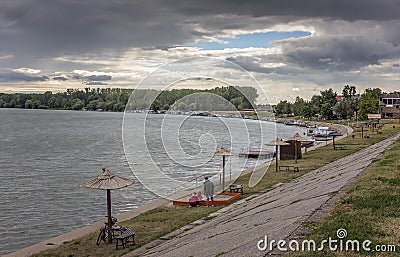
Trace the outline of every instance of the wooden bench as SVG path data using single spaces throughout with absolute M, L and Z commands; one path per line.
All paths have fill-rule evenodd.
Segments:
M 121 235 L 116 236 L 114 237 L 116 240 L 116 248 L 118 251 L 118 247 L 121 246 L 122 246 L 124 250 L 127 244 L 127 243 L 132 242 L 134 246 L 135 244 L 135 239 L 134 241 L 135 234 L 131 229 L 127 228 L 123 229 L 121 229 Z
M 347 148 L 343 145 L 338 145 L 340 146 L 336 146 L 335 145 L 334 150 L 344 150 Z
M 292 168 L 294 172 L 299 172 L 299 168 L 298 166 L 288 165 L 281 165 L 280 167 L 279 165 L 279 170 L 284 169 L 286 170 L 284 171 L 289 171 L 290 169 L 291 168 Z
M 232 184 L 231 186 L 230 184 L 230 191 L 231 193 L 235 192 L 238 193 L 240 192 L 243 196 L 243 185 Z

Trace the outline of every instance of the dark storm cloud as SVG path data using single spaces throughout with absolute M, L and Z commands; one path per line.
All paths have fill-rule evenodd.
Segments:
M 328 29 L 324 28 L 325 24 L 320 25 L 321 33 L 313 36 L 294 40 L 284 40 L 276 43 L 282 47 L 283 55 L 287 63 L 295 64 L 305 68 L 336 70 L 342 70 L 357 69 L 371 65 L 380 65 L 383 60 L 400 58 L 400 38 L 399 21 L 391 21 L 389 22 L 377 22 L 373 23 L 369 22 L 346 24 L 337 24 L 334 28 L 331 23 Z
M 337 19 L 353 21 L 357 19 L 374 20 L 390 20 L 399 18 L 400 6 L 397 0 L 366 0 L 362 1 L 334 0 L 322 1 L 318 0 L 266 1 L 243 1 L 239 0 L 213 1 L 209 0 L 199 1 L 163 1 L 159 0 L 137 1 L 123 0 L 119 1 L 99 0 L 86 1 L 54 0 L 41 1 L 37 0 L 3 0 L 0 4 L 0 50 L 9 53 L 20 53 L 34 55 L 53 55 L 67 53 L 89 52 L 104 48 L 147 47 L 162 45 L 172 45 L 185 43 L 197 36 L 207 34 L 207 25 L 212 29 L 245 29 L 249 26 L 244 22 L 245 18 L 276 17 L 276 23 L 282 20 L 295 20 L 300 17 Z M 209 24 L 210 16 L 219 15 L 221 22 Z M 224 17 L 228 18 L 237 15 L 237 22 L 224 22 Z M 270 24 L 275 23 L 271 19 Z
M 52 75 L 56 71 L 66 71 L 66 77 L 52 77 L 53 80 L 75 80 L 102 85 L 104 81 L 112 80 L 111 76 L 101 75 L 86 76 L 71 72 L 76 69 L 93 70 L 101 70 L 103 64 L 70 63 L 53 59 L 62 56 L 101 56 L 104 52 L 106 57 L 121 54 L 128 48 L 137 47 L 147 51 L 160 49 L 167 52 L 175 46 L 194 42 L 204 36 L 217 37 L 224 34 L 230 35 L 231 30 L 250 31 L 270 29 L 275 26 L 292 24 L 315 28 L 316 33 L 309 37 L 299 39 L 276 42 L 275 45 L 281 47 L 282 53 L 255 58 L 236 54 L 231 60 L 250 71 L 267 74 L 276 73 L 284 75 L 292 75 L 302 69 L 329 70 L 337 70 L 356 69 L 373 64 L 380 64 L 382 60 L 400 58 L 400 39 L 399 20 L 400 6 L 398 0 L 366 0 L 360 1 L 338 0 L 280 0 L 258 1 L 228 0 L 224 1 L 208 0 L 174 0 L 170 1 L 154 0 L 140 1 L 120 0 L 116 1 L 102 0 L 81 1 L 77 0 L 1 0 L 0 5 L 0 56 L 13 56 L 13 58 L 0 59 L 0 68 L 36 67 L 42 70 L 41 65 L 54 70 L 45 72 Z M 0 82 L 11 81 L 41 81 L 49 78 L 26 74 L 7 72 L 0 72 Z M 285 63 L 284 67 L 270 68 L 262 63 Z
M 55 56 L 70 53 L 84 53 L 108 48 L 113 49 L 140 46 L 165 45 L 172 44 L 176 41 L 182 41 L 190 35 L 190 31 L 181 25 L 179 21 L 183 19 L 180 15 L 156 8 L 157 4 L 148 1 L 144 4 L 132 3 L 132 1 L 110 1 L 106 0 L 86 1 L 45 1 L 33 0 L 29 1 L 15 0 L 5 0 L 0 3 L 0 39 L 0 50 L 18 54 L 41 56 L 46 55 Z
M 251 0 L 246 1 L 240 0 L 230 0 L 222 1 L 208 0 L 198 1 L 194 0 L 188 1 L 183 1 L 178 0 L 174 1 L 165 1 L 158 3 L 161 4 L 171 6 L 177 11 L 195 17 L 203 16 L 209 14 L 230 14 L 257 17 L 272 16 L 307 17 L 317 17 L 328 18 L 352 21 L 360 19 L 363 20 L 390 20 L 399 18 L 400 5 L 397 0 L 384 0 L 380 1 L 372 0 L 355 1 L 341 0 L 284 0 L 271 0 L 267 1 Z

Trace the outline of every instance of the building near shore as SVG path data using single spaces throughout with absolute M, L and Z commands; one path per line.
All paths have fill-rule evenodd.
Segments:
M 379 102 L 380 112 L 382 116 L 382 118 L 400 118 L 400 96 L 396 93 L 393 93 L 389 94 L 384 94 L 380 97 Z

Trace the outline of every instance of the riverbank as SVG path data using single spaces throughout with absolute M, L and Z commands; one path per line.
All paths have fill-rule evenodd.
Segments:
M 275 173 L 270 168 L 267 172 L 267 179 L 263 180 L 254 188 L 249 188 L 247 183 L 250 176 L 249 174 L 242 176 L 237 182 L 245 185 L 245 197 L 250 195 L 270 188 L 274 185 L 285 182 L 304 174 L 311 170 L 316 168 L 320 165 L 323 165 L 332 161 L 339 156 L 343 156 L 352 152 L 359 150 L 367 145 L 383 139 L 384 137 L 388 135 L 390 126 L 387 126 L 388 130 L 384 133 L 379 135 L 375 135 L 367 139 L 363 140 L 363 144 L 358 144 L 353 140 L 360 140 L 358 139 L 347 138 L 345 143 L 349 146 L 347 150 L 341 151 L 332 151 L 331 147 L 327 147 L 321 146 L 321 151 L 315 151 L 305 154 L 303 159 L 298 161 L 301 172 L 299 173 L 291 173 L 283 172 Z M 70 251 L 70 246 L 76 244 L 76 240 L 64 245 L 58 250 L 65 253 Z M 144 239 L 142 230 L 137 232 L 138 240 L 138 246 L 142 245 L 146 242 L 140 240 Z M 141 225 L 133 221 L 129 221 L 123 224 L 132 227 L 136 230 Z M 179 214 L 186 215 L 188 210 L 192 210 L 189 208 L 179 209 Z M 89 236 L 88 244 L 92 244 L 89 237 L 95 238 L 97 233 L 93 233 L 93 235 Z M 111 253 L 119 255 L 124 253 L 120 251 L 115 252 L 115 250 Z M 148 214 L 144 213 L 141 218 L 144 219 Z M 97 249 L 104 251 L 100 246 Z M 156 233 L 160 236 L 160 230 Z M 128 251 L 134 249 L 129 247 Z M 199 213 L 200 216 L 206 213 Z M 284 161 L 289 163 L 294 161 Z M 147 227 L 146 229 L 150 230 L 152 229 Z M 172 211 L 177 209 L 171 208 Z M 318 159 L 318 163 L 314 161 Z M 165 212 L 165 208 L 161 210 Z M 75 254 L 75 256 L 79 256 L 79 254 Z M 46 255 L 38 255 L 42 257 Z M 85 255 L 83 252 L 81 256 Z

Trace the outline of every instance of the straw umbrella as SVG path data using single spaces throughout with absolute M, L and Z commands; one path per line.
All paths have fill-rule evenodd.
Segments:
M 266 145 L 275 146 L 276 146 L 276 172 L 278 172 L 278 168 L 279 168 L 278 164 L 279 154 L 279 149 L 278 147 L 282 145 L 290 145 L 290 144 L 283 141 L 281 140 L 283 139 L 276 138 L 276 139 L 266 144 Z
M 295 135 L 286 140 L 287 141 L 295 141 L 295 163 L 297 163 L 297 142 L 306 141 L 307 141 L 307 139 L 299 135 L 299 133 L 296 133 Z
M 107 190 L 107 210 L 109 231 L 110 236 L 111 230 L 112 225 L 111 206 L 111 190 L 123 188 L 129 186 L 135 182 L 130 179 L 121 177 L 111 173 L 107 168 L 103 168 L 101 174 L 94 179 L 85 183 L 81 184 L 80 187 L 84 187 L 92 189 Z M 111 242 L 111 235 L 109 238 L 109 242 Z
M 225 188 L 225 156 L 230 156 L 235 155 L 232 152 L 227 149 L 223 148 L 225 147 L 220 147 L 214 154 L 213 156 L 221 156 L 223 157 L 222 172 L 222 192 L 224 192 Z

